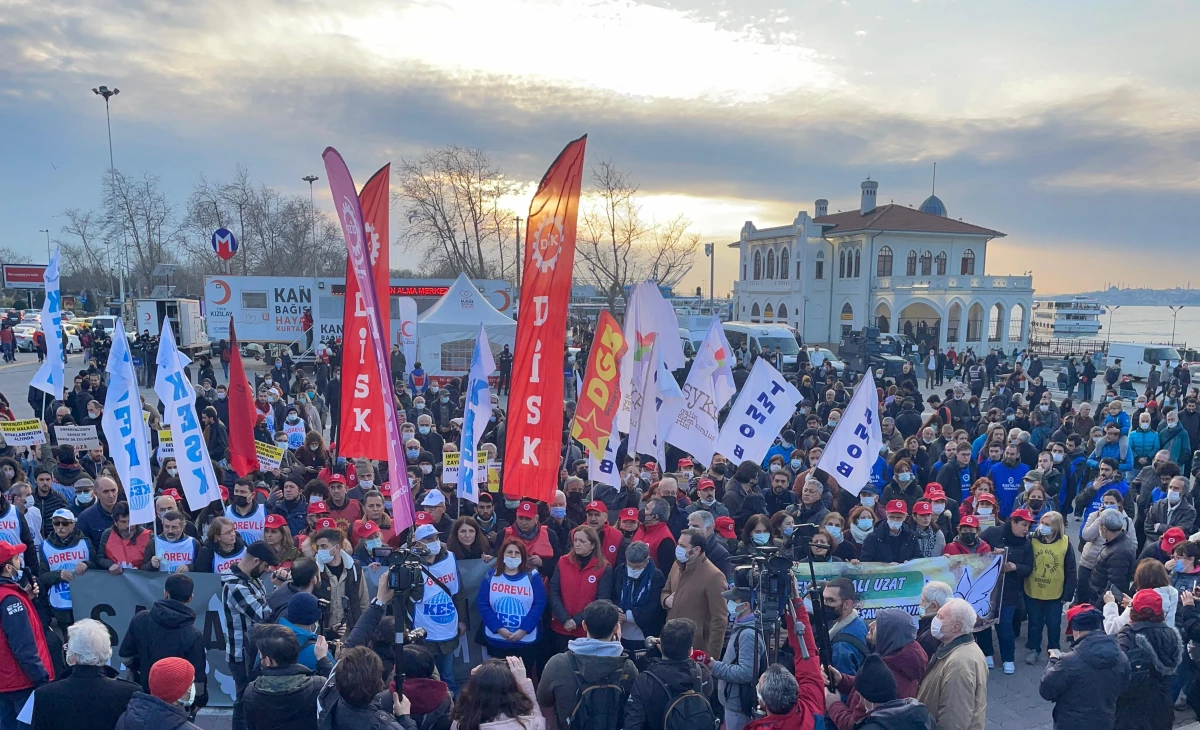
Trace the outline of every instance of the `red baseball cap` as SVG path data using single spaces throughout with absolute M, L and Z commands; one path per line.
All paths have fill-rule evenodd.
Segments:
M 415 525 L 432 525 L 433 521 L 431 516 L 428 512 L 422 511 L 417 511 L 415 517 Z
M 723 516 L 715 519 L 715 532 L 725 538 L 735 538 L 736 534 L 734 530 L 734 521 L 731 517 Z
M 355 536 L 361 539 L 366 537 L 380 530 L 380 529 L 374 522 L 367 520 L 358 524 L 354 529 Z
M 642 467 L 644 470 L 651 472 L 655 471 L 657 468 L 657 464 L 652 461 L 648 462 L 645 462 Z
M 267 529 L 280 529 L 287 526 L 287 520 L 281 515 L 273 513 L 266 516 L 264 526 Z
M 337 523 L 334 519 L 327 517 L 317 520 L 314 528 L 315 530 L 334 529 L 338 527 Z
M 959 527 L 972 527 L 978 529 L 980 526 L 980 522 L 977 516 L 973 515 L 968 515 L 961 518 Z
M 1095 607 L 1091 604 L 1086 603 L 1070 607 L 1067 611 L 1067 630 L 1070 631 L 1070 624 L 1077 615 L 1090 611 L 1096 611 Z
M 1170 527 L 1164 534 L 1160 541 L 1160 548 L 1170 556 L 1175 546 L 1186 541 L 1187 537 L 1186 533 L 1179 527 Z
M 330 513 L 327 504 L 323 501 L 317 501 L 309 504 L 307 508 L 307 514 L 311 515 L 316 514 Z
M 392 493 L 390 482 L 385 482 L 378 486 L 381 496 L 390 498 Z
M 1132 611 L 1135 613 L 1147 611 L 1150 612 L 1161 620 L 1164 615 L 1163 599 L 1155 589 L 1141 589 L 1134 595 L 1132 603 Z
M 945 500 L 946 496 L 945 492 L 941 485 L 935 482 L 927 485 L 923 496 L 930 501 Z
M 181 496 L 178 490 L 174 488 L 168 488 L 163 490 L 162 496 L 168 496 L 176 500 L 177 502 L 181 500 Z
M 677 468 L 681 470 L 694 467 L 694 463 L 692 459 L 684 458 L 680 458 L 677 464 Z
M 522 501 L 519 505 L 516 511 L 516 516 L 537 519 L 538 515 L 538 510 L 536 505 L 530 501 Z
M 15 556 L 25 551 L 25 545 L 20 543 L 14 545 L 4 541 L 0 541 L 0 563 L 7 563 Z
M 932 515 L 932 506 L 930 502 L 925 500 L 920 500 L 915 503 L 912 511 L 914 515 Z
M 629 520 L 637 522 L 638 520 L 638 510 L 635 508 L 625 508 L 620 511 L 619 516 L 619 520 Z
M 1032 523 L 1036 521 L 1033 515 L 1029 510 L 1022 508 L 1013 511 L 1009 519 L 1017 519 Z
M 908 515 L 908 508 L 907 503 L 903 500 L 892 500 L 886 504 L 885 511 L 887 513 L 898 513 Z
M 585 511 L 594 511 L 607 514 L 608 510 L 607 506 L 602 501 L 594 500 L 587 505 Z
M 976 497 L 976 502 L 988 502 L 994 505 L 998 504 L 996 497 L 990 493 L 981 493 Z
M 698 480 L 697 483 L 697 490 L 708 489 L 715 489 L 715 482 L 711 479 L 706 477 Z
M 347 480 L 345 476 L 341 474 L 334 474 L 328 479 L 329 483 L 337 482 L 343 484 L 347 484 Z

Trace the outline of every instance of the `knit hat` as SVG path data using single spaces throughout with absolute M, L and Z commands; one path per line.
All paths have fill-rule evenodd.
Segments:
M 1130 616 L 1131 621 L 1147 621 L 1160 622 L 1165 620 L 1165 615 L 1162 597 L 1153 589 L 1141 589 L 1134 595 L 1131 607 Z
M 897 689 L 895 679 L 891 671 L 878 654 L 871 654 L 864 660 L 855 677 L 855 688 L 863 699 L 876 704 L 883 704 L 896 699 Z
M 1093 631 L 1101 629 L 1103 625 L 1103 616 L 1100 611 L 1090 604 L 1081 604 L 1067 609 L 1067 631 Z
M 148 680 L 150 694 L 172 705 L 179 701 L 188 691 L 195 679 L 195 671 L 191 663 L 184 659 L 176 657 L 168 657 L 158 661 L 150 668 Z
M 310 593 L 295 593 L 289 600 L 287 606 L 287 617 L 289 622 L 297 626 L 307 626 L 318 623 L 322 614 L 316 596 Z

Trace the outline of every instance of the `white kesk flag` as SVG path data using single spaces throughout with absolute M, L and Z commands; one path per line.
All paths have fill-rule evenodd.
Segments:
M 65 379 L 63 357 L 63 338 L 60 281 L 60 253 L 57 247 L 43 274 L 45 286 L 45 298 L 41 313 L 41 324 L 46 344 L 46 356 L 45 360 L 30 382 L 31 386 L 45 392 L 55 399 L 63 398 Z
M 693 362 L 687 381 L 682 389 L 682 407 L 677 410 L 666 431 L 666 441 L 682 449 L 706 466 L 711 464 L 714 446 L 719 432 L 718 414 L 736 392 L 730 364 L 732 353 L 719 320 L 714 317 Z
M 483 325 L 480 325 L 470 366 L 460 445 L 460 465 L 458 483 L 458 496 L 478 504 L 478 478 L 481 469 L 486 471 L 486 464 L 476 464 L 478 446 L 481 435 L 486 428 L 492 415 L 492 406 L 487 377 L 497 369 Z
M 817 467 L 835 478 L 841 488 L 857 496 L 869 479 L 872 467 L 878 458 L 883 442 L 880 425 L 877 392 L 872 373 L 869 368 L 858 386 L 827 444 Z
M 776 438 L 793 415 L 797 404 L 802 400 L 801 393 L 761 356 L 755 363 L 719 435 L 714 451 L 723 455 L 737 464 L 746 460 L 761 463 Z
M 142 416 L 140 394 L 123 323 L 119 318 L 115 325 L 106 370 L 110 374 L 101 425 L 109 445 L 110 453 L 118 474 L 126 489 L 130 513 L 130 524 L 152 524 L 155 520 L 153 493 L 153 478 L 151 472 L 149 449 L 150 440 L 146 423 Z
M 623 483 L 621 479 L 620 469 L 616 462 L 616 451 L 620 442 L 620 434 L 614 422 L 613 432 L 607 442 L 604 453 L 599 455 L 594 452 L 589 452 L 589 476 L 592 481 L 598 484 L 605 484 L 621 491 Z
M 195 410 L 195 392 L 183 368 L 191 361 L 178 351 L 169 321 L 164 317 L 157 359 L 157 373 L 154 389 L 164 404 L 164 417 L 170 426 L 179 476 L 189 508 L 194 511 L 221 499 L 218 485 L 202 429 Z

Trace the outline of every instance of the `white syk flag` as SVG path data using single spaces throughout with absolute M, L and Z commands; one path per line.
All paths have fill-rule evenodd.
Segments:
M 155 520 L 153 493 L 153 479 L 150 462 L 148 428 L 143 418 L 140 393 L 123 323 L 119 318 L 115 324 L 111 348 L 106 367 L 109 379 L 101 425 L 109 446 L 110 454 L 118 474 L 126 489 L 130 512 L 130 524 L 153 524 Z
M 877 391 L 872 372 L 868 369 L 863 379 L 857 386 L 851 399 L 825 448 L 817 467 L 835 478 L 841 488 L 857 496 L 869 479 L 872 467 L 878 458 L 883 442 L 880 424 Z
M 60 280 L 60 250 L 56 248 L 43 275 L 45 287 L 45 299 L 41 312 L 41 324 L 46 344 L 46 357 L 43 363 L 30 382 L 31 386 L 43 391 L 55 399 L 63 398 L 65 378 L 63 358 L 63 337 Z
M 760 357 L 755 363 L 721 430 L 714 450 L 737 464 L 746 461 L 761 463 L 776 438 L 793 415 L 797 404 L 802 400 L 801 393 L 778 372 L 764 357 Z
M 194 511 L 221 499 L 218 484 L 200 423 L 195 408 L 195 392 L 183 368 L 192 362 L 178 350 L 169 321 L 164 317 L 157 358 L 157 373 L 154 389 L 164 405 L 164 418 L 171 430 L 179 476 L 189 508 Z
M 732 351 L 726 338 L 720 321 L 714 317 L 697 353 L 682 392 L 682 406 L 675 411 L 673 420 L 666 425 L 666 441 L 690 454 L 705 466 L 711 464 L 714 448 L 719 432 L 718 414 L 737 391 L 730 366 Z
M 477 504 L 479 499 L 477 477 L 481 469 L 486 469 L 486 464 L 476 464 L 479 441 L 492 415 L 492 406 L 487 377 L 497 369 L 483 325 L 480 325 L 470 366 L 460 445 L 460 463 L 458 489 L 459 496 Z
M 682 395 L 670 373 L 686 364 L 678 332 L 678 322 L 670 303 L 664 300 L 655 281 L 645 281 L 634 288 L 629 299 L 624 332 L 629 348 L 621 364 L 622 409 L 617 420 L 622 425 L 627 417 L 630 454 L 652 454 L 663 460 L 665 445 L 660 437 L 660 411 L 665 409 L 672 417 L 662 424 L 669 423 L 679 405 Z

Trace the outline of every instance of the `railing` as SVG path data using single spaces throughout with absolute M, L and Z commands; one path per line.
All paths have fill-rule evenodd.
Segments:
M 941 291 L 942 290 L 975 290 L 998 289 L 1014 291 L 1032 291 L 1032 276 L 931 276 L 909 277 L 885 277 L 877 280 L 876 287 L 880 289 L 908 289 Z

